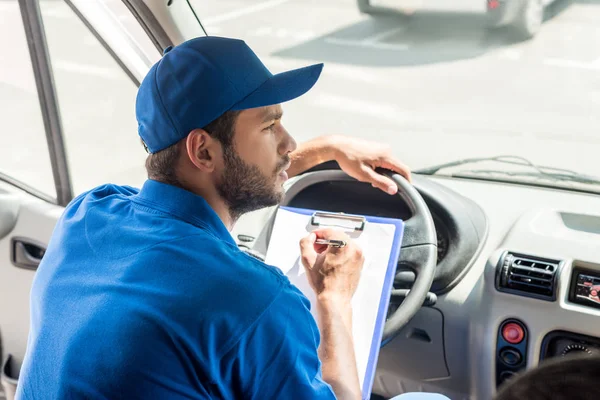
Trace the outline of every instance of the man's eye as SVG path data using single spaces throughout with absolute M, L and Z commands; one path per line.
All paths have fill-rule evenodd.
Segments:
M 265 128 L 264 130 L 272 130 L 274 128 L 275 124 L 276 123 L 272 123 L 272 124 Z

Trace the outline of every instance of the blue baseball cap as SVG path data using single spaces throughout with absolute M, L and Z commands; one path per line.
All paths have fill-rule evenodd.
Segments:
M 138 132 L 151 154 L 170 146 L 187 136 L 194 129 L 203 128 L 228 110 L 240 110 L 279 104 L 296 98 L 307 92 L 316 83 L 324 64 L 317 64 L 273 75 L 244 41 L 236 39 L 217 37 L 199 37 L 166 49 L 162 58 L 152 66 L 139 88 L 136 100 L 136 116 L 138 123 Z

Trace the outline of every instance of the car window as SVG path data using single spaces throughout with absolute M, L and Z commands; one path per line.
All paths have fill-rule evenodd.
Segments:
M 0 172 L 9 178 L 23 183 L 51 197 L 56 196 L 44 125 L 30 56 L 17 0 L 0 1 L 0 45 L 3 50 L 0 59 L 0 133 Z
M 126 184 L 139 187 L 145 179 L 144 161 L 146 154 L 138 136 L 135 112 L 136 85 L 128 75 L 68 5 L 62 1 L 41 1 L 41 8 L 63 127 L 63 131 L 74 196 L 104 183 Z
M 396 155 L 414 170 L 463 159 L 509 156 L 513 157 L 461 165 L 451 169 L 440 170 L 441 175 L 466 174 L 472 178 L 538 184 L 600 192 L 598 154 L 600 150 L 600 2 L 596 0 L 504 0 L 500 1 L 384 0 L 190 0 L 208 35 L 243 38 L 274 73 L 318 62 L 326 63 L 315 89 L 300 98 L 285 104 L 284 125 L 299 142 L 329 132 L 389 143 Z

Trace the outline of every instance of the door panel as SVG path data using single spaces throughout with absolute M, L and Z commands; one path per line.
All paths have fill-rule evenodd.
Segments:
M 14 237 L 41 246 L 47 246 L 55 225 L 62 212 L 63 208 L 40 199 L 5 184 L 0 184 L 0 215 L 12 215 L 10 210 L 18 209 L 17 217 L 13 228 L 0 239 L 0 291 L 2 295 L 0 299 L 0 334 L 2 338 L 3 358 L 12 353 L 15 363 L 21 363 L 25 352 L 29 327 L 29 300 L 30 290 L 35 271 L 34 269 L 19 268 L 12 264 Z
M 7 193 L 0 193 L 0 239 L 2 239 L 12 231 L 16 224 L 17 220 L 20 202 L 18 196 L 13 194 Z

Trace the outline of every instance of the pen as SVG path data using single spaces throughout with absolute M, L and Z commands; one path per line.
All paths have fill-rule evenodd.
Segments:
M 347 243 L 346 242 L 342 240 L 326 239 L 316 239 L 316 244 L 326 245 L 339 248 L 345 247 Z

